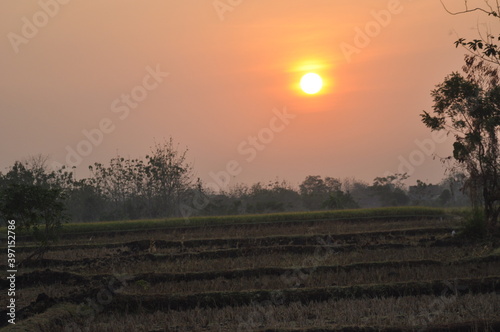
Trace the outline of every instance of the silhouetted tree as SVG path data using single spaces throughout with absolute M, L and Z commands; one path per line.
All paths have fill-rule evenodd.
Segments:
M 329 194 L 329 198 L 323 203 L 323 206 L 329 209 L 350 209 L 359 208 L 359 206 L 349 192 L 344 193 L 344 192 L 340 190 L 336 190 Z
M 192 167 L 186 160 L 187 150 L 179 151 L 171 139 L 161 144 L 156 143 L 150 154 L 145 156 L 145 161 L 138 159 L 127 159 L 119 156 L 111 159 L 109 166 L 97 163 L 89 167 L 93 176 L 87 181 L 106 201 L 111 208 L 107 213 L 109 219 L 133 219 L 143 217 L 165 217 L 177 215 L 180 203 L 183 198 L 190 196 L 192 172 Z
M 9 171 L 4 175 L 0 173 L 0 213 L 5 221 L 15 219 L 19 229 L 31 231 L 34 237 L 39 243 L 39 249 L 34 253 L 43 254 L 50 242 L 56 240 L 62 223 L 68 221 L 68 216 L 65 212 L 66 187 L 72 182 L 72 173 L 67 172 L 62 169 L 57 171 L 49 171 L 45 165 L 46 157 L 38 156 L 24 162 L 16 161 Z
M 463 69 L 464 74 L 455 72 L 445 78 L 444 82 L 438 85 L 432 92 L 434 102 L 432 115 L 424 111 L 422 115 L 422 122 L 432 130 L 444 130 L 455 137 L 455 141 L 453 145 L 453 159 L 457 162 L 452 164 L 465 173 L 467 177 L 465 184 L 465 188 L 469 194 L 474 207 L 483 207 L 487 223 L 491 227 L 496 225 L 500 211 L 500 160 L 498 136 L 500 132 L 500 89 L 497 69 L 485 64 L 483 60 L 472 56 L 466 56 L 466 63 Z
M 276 181 L 270 181 L 266 186 L 259 182 L 251 186 L 244 204 L 246 207 L 246 212 L 253 213 L 265 213 L 289 211 L 296 210 L 301 207 L 301 199 L 299 194 L 294 190 L 291 187 L 286 181 L 274 180 Z
M 314 210 L 328 208 L 333 209 L 354 208 L 359 206 L 349 192 L 346 193 L 342 191 L 342 183 L 339 179 L 330 177 L 321 178 L 321 176 L 307 176 L 305 180 L 299 186 L 301 196 L 305 207 L 311 210 Z
M 157 207 L 164 216 L 171 216 L 177 213 L 181 200 L 189 188 L 192 180 L 192 165 L 186 161 L 187 150 L 179 151 L 178 147 L 174 146 L 173 139 L 171 138 L 162 144 L 156 143 L 152 149 L 151 154 L 146 156 L 147 166 L 146 165 L 147 184 L 148 188 L 152 189 L 154 194 L 157 198 Z
M 403 181 L 407 179 L 409 175 L 405 174 L 397 174 L 391 175 L 384 177 L 375 177 L 373 184 L 370 188 L 373 193 L 377 196 L 380 202 L 381 206 L 398 206 L 407 205 L 410 200 L 404 188 Z

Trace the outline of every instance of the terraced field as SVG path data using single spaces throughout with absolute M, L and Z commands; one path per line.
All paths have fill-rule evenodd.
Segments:
M 500 247 L 498 241 L 469 242 L 451 234 L 459 226 L 457 219 L 440 216 L 430 217 L 332 220 L 328 219 L 182 227 L 146 231 L 93 233 L 67 235 L 41 259 L 28 261 L 18 270 L 17 324 L 5 329 L 20 331 L 417 331 L 500 331 Z M 19 262 L 28 255 L 32 249 L 27 238 L 17 252 Z M 7 287 L 5 278 L 1 283 L 2 289 Z

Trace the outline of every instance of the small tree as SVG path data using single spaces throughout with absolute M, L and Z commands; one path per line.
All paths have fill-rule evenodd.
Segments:
M 186 160 L 187 150 L 179 151 L 171 139 L 161 144 L 156 143 L 150 154 L 145 156 L 145 160 L 137 159 L 128 159 L 118 156 L 111 159 L 109 167 L 97 162 L 89 168 L 93 176 L 86 182 L 95 188 L 96 193 L 106 201 L 110 207 L 107 218 L 120 219 L 147 217 L 169 217 L 177 214 L 181 200 L 190 196 L 192 177 L 192 166 Z
M 305 207 L 311 210 L 315 210 L 317 209 L 324 208 L 324 202 L 329 199 L 330 193 L 334 193 L 341 190 L 341 184 L 340 180 L 335 178 L 329 177 L 325 177 L 324 180 L 321 176 L 315 175 L 317 176 L 307 176 L 303 182 L 299 186 L 300 194 L 302 197 Z
M 359 208 L 359 206 L 352 196 L 349 192 L 344 193 L 344 192 L 340 190 L 336 190 L 329 194 L 329 198 L 323 203 L 323 206 L 329 209 L 352 209 Z
M 157 198 L 159 211 L 166 216 L 170 216 L 174 215 L 178 212 L 181 200 L 186 194 L 192 183 L 192 165 L 186 161 L 186 157 L 188 150 L 181 151 L 175 146 L 172 138 L 162 144 L 156 143 L 152 149 L 151 154 L 146 156 L 147 163 L 146 170 L 148 181 L 148 187 L 153 189 L 154 194 Z
M 287 182 L 276 179 L 275 181 L 270 181 L 266 186 L 259 182 L 256 183 L 250 187 L 248 194 L 244 201 L 246 208 L 246 212 L 251 213 L 260 213 L 283 212 L 283 211 L 300 209 L 301 203 L 301 197 Z
M 63 222 L 67 221 L 68 217 L 65 213 L 65 189 L 63 184 L 71 181 L 73 174 L 62 171 L 48 171 L 45 166 L 44 159 L 39 157 L 26 162 L 16 162 L 5 175 L 0 174 L 0 213 L 3 219 L 16 220 L 19 224 L 19 228 L 32 231 L 34 237 L 40 244 L 39 248 L 34 254 L 43 254 L 51 241 L 55 241 Z
M 324 181 L 321 176 L 315 175 L 317 176 L 307 176 L 303 182 L 299 186 L 300 194 L 303 200 L 305 207 L 310 210 L 315 210 L 320 209 L 323 202 L 327 199 L 328 195 L 328 191 Z
M 385 177 L 375 177 L 373 184 L 370 188 L 373 193 L 377 196 L 382 206 L 398 206 L 407 205 L 410 200 L 404 188 L 403 181 L 407 179 L 408 175 L 405 173 L 402 174 L 398 173 L 393 175 L 389 175 Z
M 464 76 L 456 71 L 450 75 L 431 92 L 434 102 L 432 115 L 425 111 L 421 114 L 423 123 L 432 130 L 445 130 L 456 138 L 453 147 L 453 159 L 457 162 L 452 164 L 466 174 L 465 188 L 469 194 L 474 207 L 483 207 L 488 226 L 492 228 L 496 225 L 500 211 L 500 160 L 498 136 L 500 132 L 500 93 L 499 78 L 497 70 L 475 56 L 469 55 L 465 57 Z
M 127 159 L 117 156 L 110 160 L 109 167 L 99 163 L 95 163 L 94 166 L 89 166 L 92 176 L 81 184 L 80 189 L 87 189 L 89 194 L 98 202 L 103 206 L 104 214 L 101 218 L 110 219 L 126 219 L 142 217 L 150 217 L 154 216 L 151 200 L 153 195 L 152 190 L 147 184 L 147 177 L 145 164 L 142 160 L 136 159 Z

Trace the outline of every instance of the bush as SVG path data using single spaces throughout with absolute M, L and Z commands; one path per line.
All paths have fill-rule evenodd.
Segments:
M 40 246 L 47 246 L 48 243 L 56 240 L 62 224 L 69 219 L 65 212 L 65 201 L 66 197 L 64 189 L 59 182 L 65 179 L 66 174 L 53 171 L 48 171 L 42 163 L 37 169 L 28 163 L 16 162 L 6 175 L 0 174 L 0 215 L 3 220 L 15 219 L 20 230 L 25 230 L 32 231 L 35 240 L 39 242 Z
M 483 210 L 476 208 L 466 214 L 463 226 L 462 234 L 468 238 L 484 238 L 487 234 L 487 225 L 485 215 Z

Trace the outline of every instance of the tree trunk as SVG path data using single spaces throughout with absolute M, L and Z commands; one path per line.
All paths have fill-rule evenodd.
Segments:
M 494 202 L 490 200 L 486 201 L 486 199 L 484 203 L 485 219 L 487 228 L 491 231 L 495 229 L 496 226 L 498 221 L 498 217 L 500 213 L 500 208 L 496 207 L 495 206 Z

